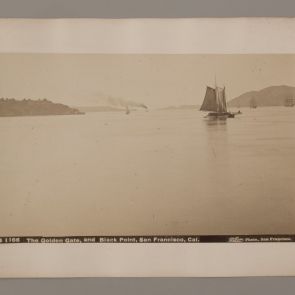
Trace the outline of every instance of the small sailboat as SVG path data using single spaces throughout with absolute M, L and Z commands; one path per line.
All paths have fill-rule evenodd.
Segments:
M 200 111 L 206 111 L 210 112 L 206 115 L 206 117 L 219 119 L 234 118 L 235 114 L 228 111 L 227 108 L 226 98 L 225 91 L 225 87 L 223 88 L 217 87 L 217 86 L 214 88 L 207 86 L 206 92 Z
M 255 100 L 254 96 L 250 101 L 250 108 L 257 108 L 256 98 Z
M 285 106 L 288 107 L 294 107 L 295 105 L 295 99 L 293 98 L 287 98 L 285 101 Z

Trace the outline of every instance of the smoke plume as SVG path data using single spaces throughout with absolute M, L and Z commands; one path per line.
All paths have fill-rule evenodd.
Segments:
M 142 103 L 133 102 L 135 101 L 128 100 L 121 98 L 108 96 L 106 97 L 100 96 L 99 100 L 111 106 L 127 108 L 130 107 L 135 107 L 147 109 L 149 108 L 144 104 Z

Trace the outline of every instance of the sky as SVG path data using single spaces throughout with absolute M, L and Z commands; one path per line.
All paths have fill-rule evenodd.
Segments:
M 229 100 L 248 91 L 261 89 L 269 86 L 280 85 L 295 86 L 295 55 L 266 54 L 262 55 L 244 54 L 209 55 L 195 54 L 90 54 L 0 54 L 0 97 L 6 97 L 19 99 L 28 98 L 34 99 L 43 98 L 73 106 L 89 106 L 106 105 L 106 97 L 114 97 L 145 104 L 152 108 L 183 105 L 200 105 L 204 97 L 206 86 L 214 86 L 215 75 L 218 86 L 225 86 L 227 98 Z

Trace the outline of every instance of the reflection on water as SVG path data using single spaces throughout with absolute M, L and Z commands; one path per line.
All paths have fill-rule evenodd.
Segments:
M 133 112 L 128 117 L 123 113 L 90 113 L 83 116 L 34 117 L 0 118 L 0 235 L 41 235 L 144 234 L 232 234 L 295 233 L 295 131 L 295 108 L 278 108 L 243 109 L 243 114 L 233 119 L 211 120 L 194 110 Z
M 217 118 L 219 119 L 207 117 L 202 120 L 205 122 L 207 126 L 226 126 L 227 122 L 228 119 L 226 118 Z
M 207 161 L 203 170 L 208 171 L 208 175 L 206 181 L 210 185 L 218 187 L 218 191 L 211 193 L 224 194 L 223 188 L 227 187 L 230 180 L 230 173 L 224 173 L 225 171 L 229 171 L 230 167 L 230 148 L 228 142 L 228 131 L 227 120 L 229 119 L 223 118 L 207 118 L 203 120 L 203 125 L 205 126 L 205 130 L 207 147 Z

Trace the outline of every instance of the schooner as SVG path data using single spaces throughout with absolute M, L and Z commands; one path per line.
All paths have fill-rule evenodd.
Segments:
M 215 88 L 214 88 L 207 86 L 206 92 L 200 111 L 207 111 L 209 112 L 206 117 L 219 118 L 234 118 L 235 114 L 228 111 L 227 108 L 226 97 L 225 92 L 225 88 L 226 87 L 222 88 L 215 86 Z

